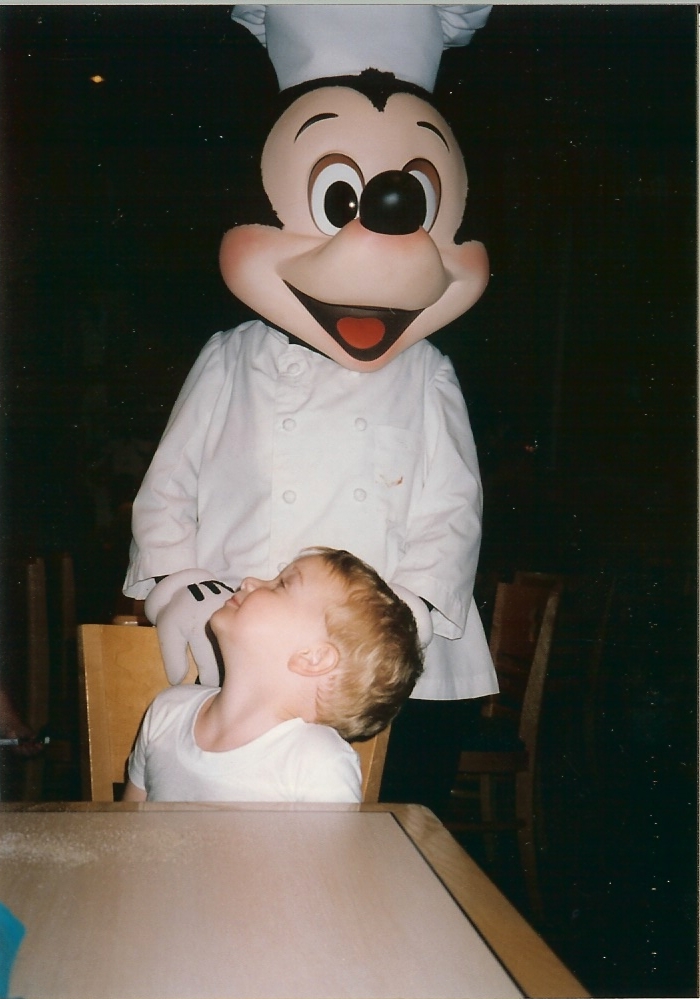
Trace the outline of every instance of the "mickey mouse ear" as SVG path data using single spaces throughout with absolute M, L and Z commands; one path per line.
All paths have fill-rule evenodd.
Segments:
M 268 50 L 281 90 L 316 79 L 347 75 L 357 75 L 369 68 L 392 73 L 399 79 L 432 92 L 444 48 L 467 45 L 477 29 L 485 25 L 492 5 L 426 4 L 240 4 L 233 8 L 232 19 L 248 28 Z

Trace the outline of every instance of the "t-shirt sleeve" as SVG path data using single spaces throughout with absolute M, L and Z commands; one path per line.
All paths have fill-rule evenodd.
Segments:
M 145 777 L 146 763 L 146 749 L 148 742 L 153 709 L 153 704 L 151 704 L 145 714 L 139 729 L 133 748 L 128 761 L 128 777 L 134 785 L 142 790 L 146 789 Z
M 304 751 L 306 762 L 299 772 L 294 800 L 303 802 L 358 803 L 362 801 L 362 780 L 358 754 L 333 730 L 318 726 L 313 726 L 313 739 L 308 739 Z

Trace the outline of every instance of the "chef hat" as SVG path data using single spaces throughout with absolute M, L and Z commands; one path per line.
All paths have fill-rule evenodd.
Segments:
M 399 3 L 391 4 L 296 4 L 278 3 L 274 4 L 240 4 L 233 7 L 232 18 L 249 29 L 268 50 L 281 90 L 316 79 L 357 74 L 369 68 L 393 73 L 397 78 L 432 92 L 444 48 L 468 45 L 476 29 L 485 25 L 492 5 L 426 4 Z

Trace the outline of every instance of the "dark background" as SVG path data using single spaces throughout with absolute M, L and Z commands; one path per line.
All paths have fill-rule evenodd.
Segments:
M 497 5 L 470 47 L 446 53 L 435 98 L 461 141 L 470 178 L 469 228 L 489 249 L 493 276 L 484 297 L 467 315 L 431 339 L 454 360 L 468 402 L 484 477 L 485 509 L 480 579 L 487 595 L 489 580 L 523 568 L 616 578 L 615 628 L 608 645 L 603 755 L 614 774 L 603 794 L 611 834 L 592 859 L 579 847 L 578 895 L 563 902 L 575 946 L 566 955 L 588 986 L 609 995 L 695 995 L 696 557 L 696 7 L 665 6 Z M 110 620 L 127 563 L 128 509 L 185 375 L 208 336 L 248 317 L 218 276 L 217 255 L 221 234 L 243 216 L 276 82 L 264 52 L 247 32 L 229 20 L 229 6 L 67 6 L 0 6 L 0 267 L 2 438 L 0 543 L 6 558 L 69 550 L 75 561 L 79 620 Z M 579 802 L 592 791 L 563 764 L 555 772 L 558 790 Z

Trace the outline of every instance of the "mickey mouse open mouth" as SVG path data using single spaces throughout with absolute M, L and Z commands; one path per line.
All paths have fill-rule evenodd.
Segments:
M 373 361 L 380 357 L 395 343 L 410 324 L 423 310 L 408 310 L 336 305 L 320 301 L 300 291 L 289 283 L 285 282 L 287 287 L 330 336 L 354 359 L 362 361 Z

